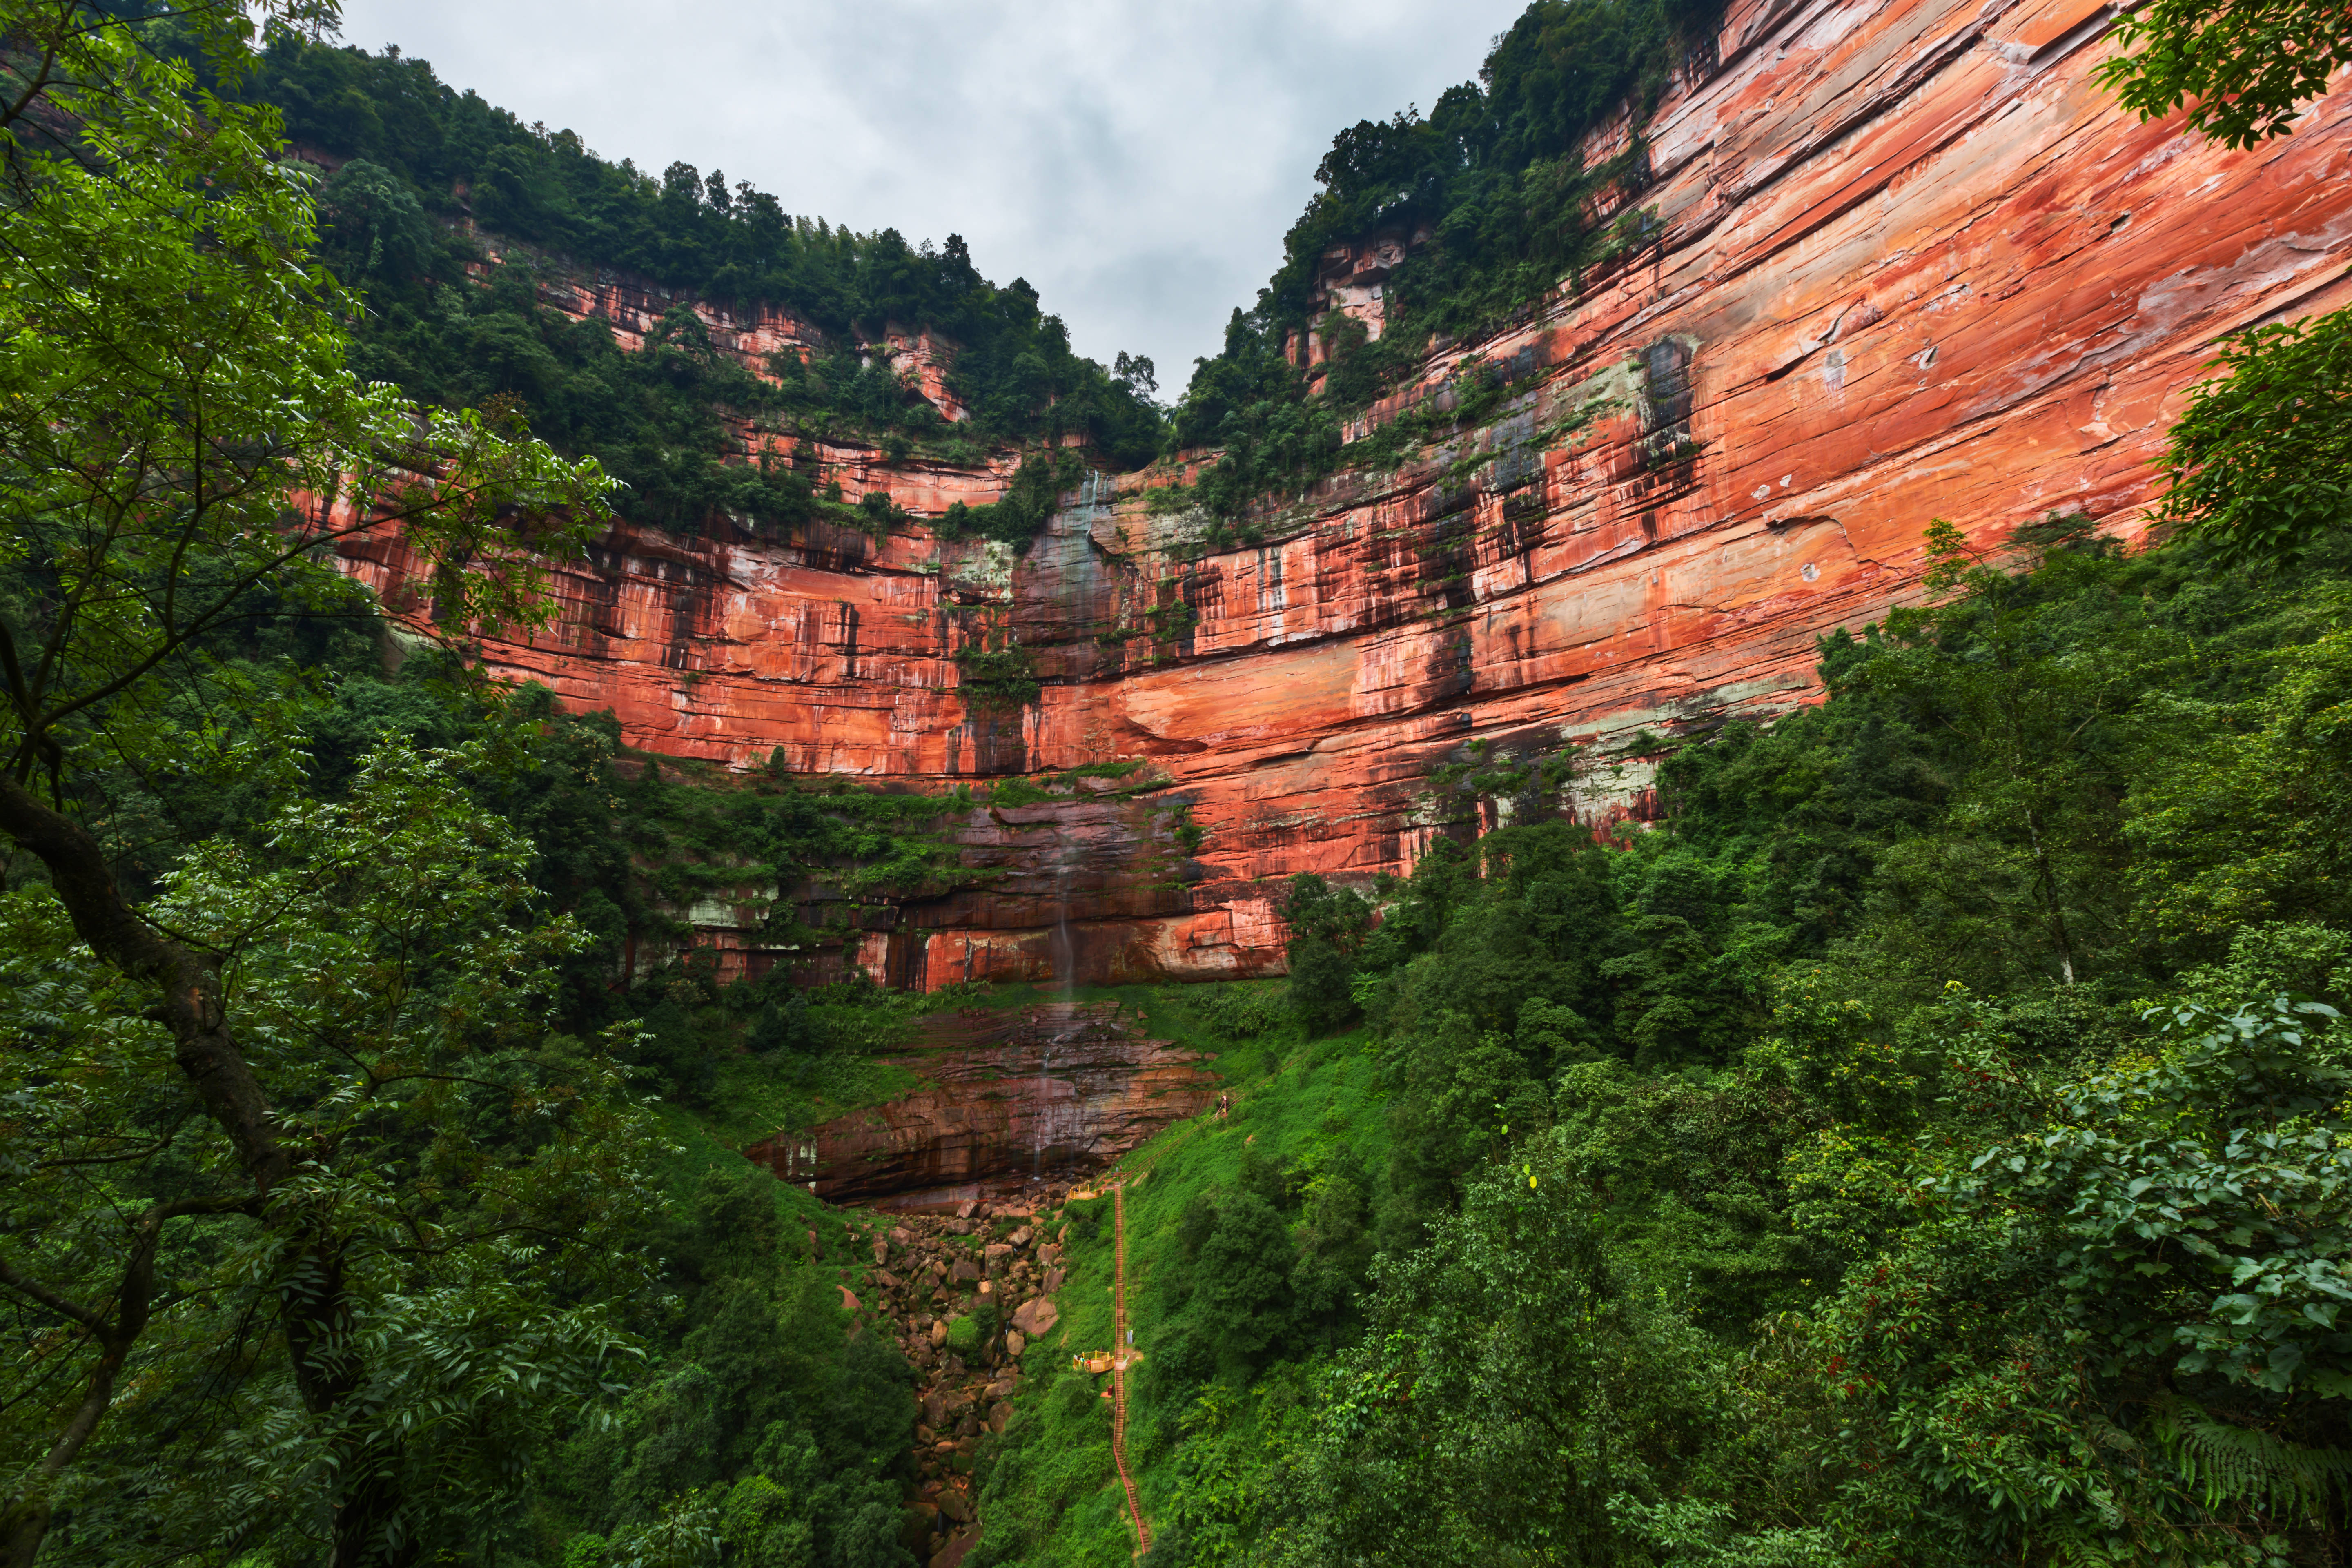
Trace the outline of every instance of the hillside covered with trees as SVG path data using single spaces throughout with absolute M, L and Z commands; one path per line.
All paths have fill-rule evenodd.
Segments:
M 657 175 L 597 156 L 572 132 L 550 132 L 440 82 L 426 61 L 314 41 L 292 30 L 274 37 L 234 89 L 243 100 L 275 110 L 292 150 L 335 164 L 317 191 L 319 258 L 366 300 L 352 321 L 354 369 L 443 406 L 510 405 L 558 451 L 595 455 L 624 485 L 614 499 L 623 516 L 674 530 L 698 531 L 720 511 L 783 528 L 817 515 L 809 476 L 727 463 L 723 413 L 875 444 L 898 461 L 916 455 L 971 467 L 996 450 L 1082 438 L 1102 465 L 1130 469 L 1158 454 L 1162 422 L 1151 363 L 1121 353 L 1110 369 L 1074 353 L 1066 327 L 1024 279 L 1001 287 L 982 276 L 961 237 L 911 244 L 894 228 L 864 235 L 784 209 L 776 196 L 679 162 Z M 760 375 L 714 350 L 693 310 L 673 307 L 650 353 L 622 353 L 607 323 L 571 321 L 538 302 L 541 279 L 599 273 L 667 288 L 740 312 L 781 309 L 824 335 L 824 353 L 772 355 Z M 939 334 L 952 356 L 947 382 L 973 416 L 950 425 L 871 347 L 889 330 Z M 481 239 L 499 243 L 505 262 L 483 276 Z
M 744 883 L 940 888 L 966 873 L 936 832 L 943 799 L 630 752 L 612 720 L 483 680 L 463 656 L 468 628 L 545 624 L 549 563 L 584 549 L 623 508 L 675 526 L 730 508 L 788 523 L 822 498 L 718 457 L 713 409 L 749 403 L 911 441 L 1088 439 L 1140 463 L 1165 441 L 1225 444 L 1234 507 L 1268 474 L 1266 421 L 1320 418 L 1377 379 L 1308 391 L 1278 351 L 1321 247 L 1410 209 L 1440 237 L 1399 285 L 1413 321 L 1469 323 L 1571 273 L 1590 237 L 1561 233 L 1574 142 L 1611 103 L 1643 94 L 1711 17 L 1634 0 L 1541 0 L 1436 111 L 1343 133 L 1275 285 L 1163 429 L 1145 366 L 1092 366 L 1019 283 L 997 290 L 962 256 L 786 218 L 778 201 L 681 168 L 657 182 L 444 89 L 418 64 L 315 42 L 332 7 L 0 1 L 0 1562 L 274 1568 L 1118 1564 L 1134 1552 L 1095 1378 L 1038 1342 L 1003 1430 L 926 1461 L 906 1356 L 846 1310 L 868 1237 L 733 1148 L 901 1091 L 882 1055 L 922 1012 L 986 996 L 722 978 L 677 910 Z M 1922 602 L 1821 642 L 1822 703 L 1788 716 L 1526 758 L 1471 749 L 1434 805 L 1496 830 L 1440 838 L 1404 879 L 1286 884 L 1287 980 L 1129 993 L 1157 1030 L 1214 1047 L 1234 1103 L 1136 1152 L 1125 1196 L 1139 1392 L 1127 1441 L 1159 1568 L 1219 1564 L 2327 1564 L 2352 1540 L 2352 321 L 2271 323 L 2231 341 L 2174 430 L 2158 542 L 2127 553 L 2080 518 L 2052 515 L 1985 551 L 1938 524 Z M 545 255 L 803 311 L 849 343 L 895 320 L 957 336 L 979 432 L 947 435 L 846 353 L 767 384 L 672 336 L 632 355 L 538 308 L 523 271 L 463 284 L 456 203 Z M 2126 22 L 2121 100 L 2242 143 L 2282 133 L 2352 54 L 2341 7 L 2160 0 Z M 330 562 L 335 542 L 383 519 L 428 563 L 446 646 L 419 646 Z M 1074 1320 L 1108 1331 L 1112 1237 L 1098 1199 L 1053 1215 Z M 1561 815 L 1564 791 L 1654 766 L 1661 820 L 1604 830 Z M 982 1529 L 951 1545 L 909 1496 L 941 1464 L 969 1475 Z M 974 1296 L 945 1339 L 977 1347 L 1002 1330 Z M 347 161 L 323 181 L 289 157 L 288 138 Z

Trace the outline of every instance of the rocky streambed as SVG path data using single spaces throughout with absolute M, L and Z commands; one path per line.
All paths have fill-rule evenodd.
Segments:
M 782 1132 L 745 1148 L 747 1157 L 827 1202 L 862 1209 L 855 1268 L 841 1270 L 844 1302 L 866 1331 L 888 1334 L 918 1373 L 919 1408 L 906 1543 L 936 1568 L 955 1568 L 979 1534 L 971 1474 L 982 1437 L 1005 1429 L 1024 1351 L 1058 1325 L 1066 1201 L 1091 1177 L 1170 1124 L 1208 1108 L 1219 1085 L 1205 1054 L 1147 1035 L 1140 1016 L 1117 1003 L 1061 1000 L 935 1014 L 919 1021 L 914 1040 L 892 1058 L 925 1081 L 909 1095 L 809 1128 Z
M 870 1331 L 890 1334 L 919 1374 L 915 1458 L 917 1490 L 910 1501 L 907 1543 L 935 1568 L 955 1568 L 978 1536 L 971 1469 L 982 1434 L 1002 1432 L 1011 1415 L 1022 1354 L 1060 1321 L 1054 1296 L 1064 1283 L 1062 1202 L 1068 1189 L 1050 1186 L 1025 1199 L 1002 1202 L 966 1200 L 951 1215 L 892 1215 L 888 1230 L 873 1236 L 864 1300 L 844 1284 L 845 1303 Z

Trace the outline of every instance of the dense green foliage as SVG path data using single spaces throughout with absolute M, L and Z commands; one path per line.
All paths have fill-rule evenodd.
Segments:
M 2338 534 L 2293 584 L 2219 570 L 2190 546 L 2126 556 L 2078 526 L 2053 521 L 1987 563 L 1938 528 L 1935 600 L 1822 647 L 1829 701 L 1775 721 L 1630 742 L 1559 764 L 1467 748 L 1429 809 L 1510 806 L 1515 825 L 1426 853 L 1411 878 L 1355 892 L 1301 877 L 1287 892 L 1292 981 L 1200 1000 L 1188 1026 L 1222 1046 L 1239 1106 L 1164 1140 L 1129 1207 L 1145 1369 L 1131 1443 L 1165 1563 L 2300 1562 L 2340 1551 L 2352 1471 L 2346 1092 L 2352 1067 L 2334 1009 L 2352 1000 L 2352 923 L 2341 835 L 2350 560 Z M 1095 1514 L 1099 1466 L 1045 1483 L 1039 1448 L 1078 1441 L 1089 1413 L 1054 1391 L 1009 1429 L 989 1495 L 1023 1563 L 1108 1562 L 1116 1517 Z M 1623 786 L 1626 770 L 1654 771 L 1666 819 L 1605 837 L 1553 815 L 1560 799 Z
M 715 414 L 723 409 L 796 428 L 864 435 L 902 457 L 918 442 L 943 457 L 971 463 L 993 445 L 1081 435 L 1110 465 L 1131 468 L 1153 456 L 1160 437 L 1152 365 L 1121 353 L 1111 369 L 1073 353 L 1066 328 L 1023 279 L 999 289 L 981 276 L 961 237 L 911 247 L 894 228 L 866 236 L 785 212 L 776 196 L 677 163 L 657 177 L 598 157 L 572 132 L 550 132 L 438 81 L 426 61 L 282 37 L 274 42 L 247 90 L 280 110 L 291 142 L 341 163 L 322 191 L 325 259 L 370 299 L 357 334 L 362 366 L 429 399 L 467 405 L 501 393 L 522 400 L 537 431 L 563 450 L 599 452 L 638 491 L 648 521 L 702 522 L 718 508 L 787 523 L 805 517 L 806 484 L 741 495 L 750 479 L 703 471 L 720 458 Z M 621 354 L 594 320 L 575 325 L 534 307 L 534 271 L 609 268 L 742 310 L 778 306 L 822 330 L 831 347 L 805 366 L 788 354 L 767 366 L 777 386 L 713 359 L 690 310 L 674 310 L 665 322 L 664 354 Z M 949 384 L 974 414 L 971 426 L 951 427 L 869 347 L 887 329 L 939 332 L 957 345 Z M 518 248 L 487 286 L 467 276 L 482 251 L 452 225 L 463 216 Z
M 100 1343 L 42 1331 L 47 1308 L 22 1282 L 85 1300 L 107 1300 L 119 1259 L 157 1233 L 153 1268 L 171 1282 L 125 1354 L 122 1397 L 49 1498 L 60 1516 L 42 1563 L 123 1563 L 173 1542 L 301 1540 L 326 1474 L 368 1552 L 478 1540 L 531 1482 L 533 1451 L 619 1389 L 639 1344 L 618 1305 L 652 1293 L 646 1258 L 628 1243 L 653 1199 L 650 1116 L 625 1094 L 613 1034 L 591 1042 L 547 1030 L 542 1011 L 558 964 L 582 942 L 575 924 L 531 907 L 527 842 L 469 804 L 455 778 L 486 759 L 385 746 L 365 758 L 341 800 L 291 804 L 244 843 L 215 837 L 184 857 L 148 907 L 153 918 L 222 955 L 228 986 L 292 1126 L 312 1148 L 286 1200 L 333 1214 L 331 1232 L 279 1225 L 247 1196 L 220 1131 L 188 1112 L 169 1045 L 141 992 L 96 963 L 46 888 L 1 895 L 0 1049 L 5 1099 L 10 1329 L 26 1354 L 10 1380 L 5 1466 L 19 1476 L 50 1442 L 59 1396 L 69 1405 Z M 340 1310 L 323 1325 L 279 1300 L 332 1295 Z
M 523 1550 L 563 1541 L 562 1563 L 709 1563 L 722 1551 L 730 1564 L 824 1563 L 848 1568 L 902 1568 L 915 1561 L 901 1543 L 901 1496 L 915 1415 L 910 1370 L 895 1347 L 866 1332 L 844 1338 L 838 1292 L 788 1228 L 802 1214 L 782 1211 L 773 1178 L 732 1161 L 733 1170 L 709 1169 L 662 1229 L 658 1221 L 642 1238 L 670 1259 L 680 1293 L 665 1305 L 670 1351 L 656 1372 L 637 1384 L 610 1422 L 581 1426 L 550 1466 L 535 1501 L 538 1530 L 513 1532 Z

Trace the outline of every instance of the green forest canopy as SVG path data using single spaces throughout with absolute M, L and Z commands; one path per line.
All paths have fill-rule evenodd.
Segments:
M 1150 362 L 1120 353 L 1111 369 L 1073 353 L 1066 328 L 1023 279 L 1000 288 L 980 275 L 961 237 L 913 247 L 894 228 L 866 236 L 784 210 L 776 196 L 677 163 L 657 176 L 596 156 L 571 132 L 550 132 L 439 81 L 425 60 L 317 43 L 289 33 L 274 39 L 240 91 L 279 110 L 293 146 L 339 165 L 321 191 L 321 257 L 369 302 L 355 333 L 362 369 L 429 401 L 467 406 L 501 396 L 525 409 L 534 429 L 566 452 L 596 452 L 627 485 L 617 500 L 624 512 L 673 528 L 707 526 L 724 513 L 785 526 L 818 514 L 823 476 L 727 464 L 720 411 L 874 441 L 900 461 L 916 450 L 970 465 L 996 448 L 1082 437 L 1101 463 L 1129 469 L 1157 455 L 1162 428 Z M 572 322 L 536 303 L 539 272 L 605 269 L 740 310 L 778 307 L 821 330 L 827 349 L 806 366 L 783 354 L 764 367 L 782 384 L 771 385 L 715 352 L 690 309 L 674 308 L 645 354 L 621 354 L 600 321 Z M 955 345 L 949 384 L 973 416 L 952 426 L 868 347 L 888 328 L 940 333 Z M 457 228 L 464 216 L 508 243 L 507 263 L 487 282 L 469 281 L 466 268 L 480 252 Z
M 2352 586 L 2343 315 L 2239 338 L 2174 435 L 2173 538 L 2126 556 L 2076 518 L 2027 526 L 1990 559 L 1939 525 L 1928 603 L 1822 646 L 1827 702 L 1795 716 L 1572 757 L 1468 748 L 1426 805 L 1459 830 L 1374 899 L 1305 878 L 1287 889 L 1291 980 L 1180 998 L 1167 1016 L 1221 1040 L 1238 1110 L 1174 1139 L 1131 1205 L 1145 1384 L 1131 1437 L 1163 1567 L 1216 1563 L 2326 1563 L 2343 1556 L 2352 1468 L 2352 1184 L 2343 1005 L 2352 1002 Z M 8 53 L 9 222 L 0 227 L 0 1312 L 13 1352 L 0 1381 L 0 1548 L 11 1568 L 100 1563 L 908 1565 L 910 1371 L 880 1337 L 843 1333 L 841 1220 L 724 1152 L 720 1117 L 754 1105 L 775 1124 L 889 1090 L 872 1062 L 922 1003 L 865 984 L 723 984 L 707 957 L 631 963 L 677 938 L 677 907 L 749 879 L 940 886 L 961 873 L 930 831 L 941 805 L 770 774 L 724 784 L 617 749 L 612 722 L 485 685 L 446 654 L 391 660 L 375 611 L 320 560 L 346 523 L 305 500 L 341 487 L 402 517 L 457 626 L 545 616 L 543 568 L 600 527 L 628 428 L 557 451 L 454 378 L 419 402 L 353 373 L 373 353 L 549 379 L 531 417 L 554 420 L 576 370 L 646 393 L 719 372 L 683 319 L 625 365 L 563 338 L 510 280 L 444 309 L 400 253 L 424 188 L 380 162 L 326 191 L 323 241 L 252 86 L 242 6 L 194 7 L 163 51 L 64 4 L 1 0 Z M 1017 1415 L 978 1462 L 987 1531 L 969 1563 L 1118 1562 L 1126 1552 L 1093 1384 L 1038 1346 Z M 1549 813 L 1564 775 L 1657 759 L 1666 821 L 1606 843 Z M 2223 6 L 2172 22 L 2217 46 L 2150 51 L 2151 108 L 2262 43 L 2270 10 Z M 1526 146 L 1575 122 L 1578 78 L 1529 45 Z M 1617 13 L 1542 4 L 1525 37 L 1574 41 Z M 1073 1290 L 1101 1285 L 1108 1238 L 1077 1215 Z M 370 281 L 370 316 L 313 260 Z

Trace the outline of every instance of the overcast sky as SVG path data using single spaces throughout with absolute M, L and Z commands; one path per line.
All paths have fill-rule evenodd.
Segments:
M 1341 127 L 1416 103 L 1425 111 L 1447 86 L 1473 78 L 1493 36 L 1507 26 L 1526 0 L 708 0 L 695 5 L 601 0 L 344 0 L 344 41 L 375 51 L 389 42 L 431 61 L 441 79 L 531 121 L 577 130 L 601 154 L 657 173 L 678 158 L 776 193 L 786 208 L 867 230 L 895 226 L 912 242 L 961 233 L 982 273 L 1001 283 L 1025 276 L 1068 324 L 1077 351 L 1107 363 L 1121 349 L 1152 357 L 1164 399 L 1181 391 L 1195 356 L 1214 353 L 1229 310 L 1252 302 L 1280 258 L 1281 239 L 1313 189 L 1312 170 Z

